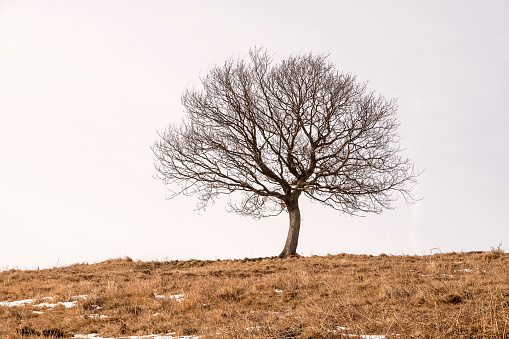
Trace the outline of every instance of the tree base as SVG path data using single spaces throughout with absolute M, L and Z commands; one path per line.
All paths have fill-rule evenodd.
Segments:
M 291 257 L 301 257 L 295 252 L 291 252 L 284 251 L 280 253 L 278 257 L 280 259 L 285 259 Z

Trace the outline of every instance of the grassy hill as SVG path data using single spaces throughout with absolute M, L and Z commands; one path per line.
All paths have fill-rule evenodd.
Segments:
M 483 253 L 452 253 L 427 256 L 396 256 L 338 255 L 288 258 L 283 260 L 275 258 L 211 261 L 134 262 L 128 258 L 111 260 L 96 264 L 79 264 L 66 267 L 34 271 L 9 270 L 0 273 L 0 338 L 29 338 L 70 337 L 95 333 L 102 338 L 112 338 L 172 333 L 173 337 L 186 336 L 205 338 L 463 338 L 509 338 L 509 255 L 495 250 Z

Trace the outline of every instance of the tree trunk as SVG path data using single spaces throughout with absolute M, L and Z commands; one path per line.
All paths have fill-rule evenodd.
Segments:
M 287 204 L 287 209 L 289 214 L 290 222 L 289 229 L 285 246 L 283 250 L 279 256 L 279 258 L 285 258 L 296 254 L 297 247 L 300 228 L 301 218 L 300 211 L 298 203 L 298 197 L 294 200 L 290 200 Z

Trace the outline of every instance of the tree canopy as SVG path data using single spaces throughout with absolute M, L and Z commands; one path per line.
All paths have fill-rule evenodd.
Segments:
M 402 156 L 399 142 L 396 101 L 367 90 L 366 83 L 358 83 L 354 74 L 338 72 L 326 55 L 303 54 L 293 55 L 278 63 L 264 49 L 254 48 L 246 59 L 229 59 L 222 65 L 213 67 L 201 81 L 202 89 L 187 89 L 181 99 L 187 115 L 181 126 L 169 126 L 152 147 L 156 160 L 156 169 L 160 179 L 171 187 L 172 197 L 180 194 L 197 195 L 199 208 L 203 208 L 218 195 L 240 192 L 242 196 L 238 201 L 228 200 L 230 211 L 258 218 L 288 212 L 290 217 L 290 227 L 286 245 L 280 256 L 284 257 L 295 254 L 300 226 L 300 213 L 298 200 L 301 195 L 347 214 L 370 212 L 378 213 L 390 207 L 400 193 L 408 202 L 413 201 L 412 191 L 417 175 L 410 160 Z

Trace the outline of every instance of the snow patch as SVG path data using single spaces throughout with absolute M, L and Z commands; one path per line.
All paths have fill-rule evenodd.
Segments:
M 61 305 L 65 306 L 67 308 L 73 307 L 77 305 L 79 299 L 85 299 L 89 297 L 86 295 L 72 296 L 72 302 L 68 302 L 50 303 L 44 302 L 33 306 L 36 307 L 48 307 L 52 308 Z M 32 299 L 28 299 L 16 301 L 9 302 L 5 301 L 6 302 L 0 302 L 0 306 L 9 307 L 17 307 L 29 304 L 33 304 L 38 300 L 45 300 L 47 301 L 54 300 L 54 297 L 43 297 L 45 298 Z
M 53 308 L 57 306 L 62 305 L 66 308 L 71 308 L 77 306 L 78 301 L 74 301 L 70 302 L 66 302 L 50 303 L 41 303 L 33 306 L 38 307 L 46 307 Z
M 169 299 L 174 300 L 180 302 L 182 302 L 184 299 L 184 294 L 173 295 L 165 296 L 167 295 L 162 295 L 154 294 L 154 296 L 158 299 Z
M 139 336 L 117 337 L 113 338 L 109 338 L 101 337 L 97 334 L 91 334 L 85 335 L 77 334 L 73 336 L 73 338 L 92 339 L 197 339 L 201 337 L 197 336 L 189 336 L 175 337 L 171 335 L 175 333 L 168 333 L 170 334 L 159 335 L 151 334 L 153 335 Z
M 15 307 L 22 306 L 26 304 L 30 304 L 35 302 L 38 299 L 25 299 L 27 300 L 23 300 L 8 302 L 0 302 L 0 306 L 11 307 Z
M 255 326 L 251 327 L 247 327 L 246 330 L 249 331 L 256 331 L 264 329 L 264 327 L 262 326 Z
M 386 335 L 368 335 L 358 334 L 360 335 L 354 334 L 347 334 L 342 332 L 347 331 L 348 331 L 348 328 L 341 326 L 337 326 L 336 329 L 338 330 L 328 331 L 334 334 L 341 334 L 342 336 L 354 338 L 367 339 L 386 339 Z M 397 333 L 396 336 L 400 336 Z
M 105 315 L 92 314 L 92 315 L 87 316 L 90 318 L 97 319 L 102 319 L 109 318 Z

